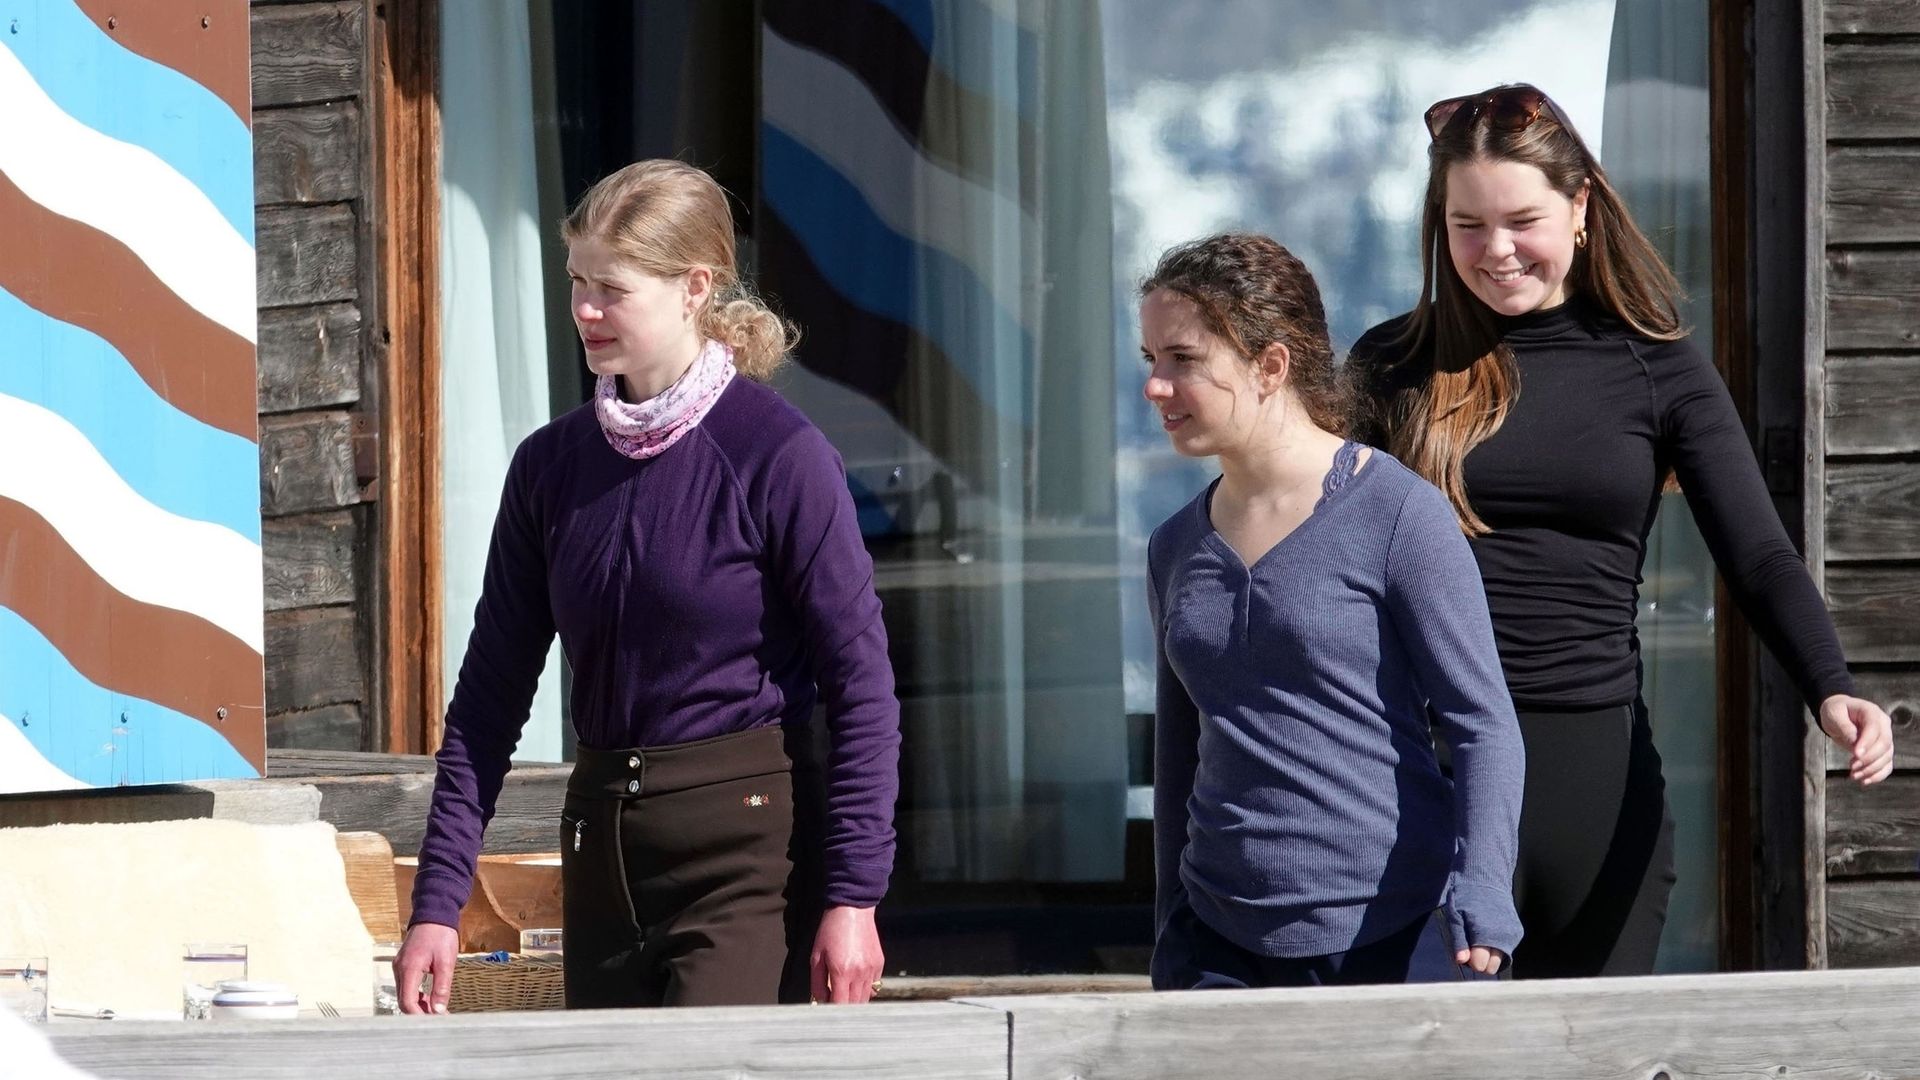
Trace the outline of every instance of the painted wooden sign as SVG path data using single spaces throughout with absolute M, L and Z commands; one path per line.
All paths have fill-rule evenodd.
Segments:
M 0 792 L 256 776 L 264 769 L 262 564 L 255 378 L 255 269 L 247 11 L 245 0 L 172 0 L 131 4 L 95 0 L 0 0 Z

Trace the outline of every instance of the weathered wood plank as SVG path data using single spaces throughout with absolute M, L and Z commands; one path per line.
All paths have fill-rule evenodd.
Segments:
M 1824 29 L 1827 34 L 1920 34 L 1920 0 L 1826 0 L 1824 7 Z
M 291 778 L 315 776 L 380 775 L 432 772 L 435 767 L 433 758 L 429 755 L 395 754 L 375 752 L 342 752 L 334 750 L 302 747 L 277 748 L 270 745 L 267 760 L 267 776 L 275 778 Z
M 1920 775 L 1900 773 L 1866 789 L 1837 775 L 1827 785 L 1827 871 L 1830 878 L 1877 874 L 1920 874 Z
M 1827 446 L 1829 454 L 1920 453 L 1920 359 L 1910 356 L 1830 356 L 1825 363 Z
M 1835 967 L 1856 968 L 1920 964 L 1920 879 L 1836 882 L 1828 889 L 1828 940 L 1830 961 Z M 1900 973 L 1918 986 L 1920 980 L 1910 971 Z
M 347 506 L 360 501 L 354 461 L 351 416 L 337 411 L 261 418 L 261 513 L 267 517 Z
M 1827 253 L 1827 347 L 1833 349 L 1910 349 L 1920 347 L 1920 321 L 1913 318 L 1912 297 L 1920 293 L 1920 249 L 1893 248 L 1883 249 L 1839 248 Z
M 1829 559 L 1920 559 L 1920 464 L 1904 461 L 1864 463 L 1829 463 L 1826 471 L 1827 555 Z
M 253 9 L 250 16 L 253 105 L 255 109 L 354 98 L 363 94 L 367 51 L 367 3 L 363 0 L 346 0 L 334 3 L 308 3 L 264 6 Z
M 1891 715 L 1895 742 L 1895 768 L 1920 770 L 1920 671 L 1877 670 L 1854 673 L 1857 691 L 1861 696 L 1878 704 Z M 1826 768 L 1843 772 L 1847 767 L 1847 755 L 1829 742 Z
M 353 300 L 359 295 L 357 222 L 351 205 L 328 204 L 319 206 L 268 208 L 257 212 L 256 283 L 257 305 L 264 308 Z
M 193 784 L 149 785 L 119 788 L 99 788 L 45 793 L 0 795 L 0 827 L 30 827 L 57 824 L 147 822 L 200 818 L 214 818 L 262 824 L 289 824 L 315 821 L 321 797 L 313 787 L 296 783 L 268 784 L 255 781 L 205 781 Z
M 361 669 L 355 610 L 344 606 L 265 613 L 265 675 L 266 707 L 268 714 L 367 700 L 364 673 Z
M 307 776 L 296 781 L 319 788 L 322 798 L 320 817 L 344 830 L 381 832 L 400 855 L 419 851 L 435 775 L 425 772 L 385 775 Z M 504 780 L 495 814 L 485 835 L 485 850 L 491 854 L 554 852 L 559 839 L 559 822 L 570 765 L 516 766 Z
M 262 538 L 264 562 L 265 609 L 270 611 L 354 602 L 358 596 L 354 560 L 357 532 L 354 516 L 346 510 L 264 520 Z
M 1830 243 L 1920 242 L 1920 186 L 1912 181 L 1920 172 L 1920 146 L 1837 146 L 1828 148 L 1828 238 Z
M 254 114 L 254 165 L 256 205 L 340 202 L 362 197 L 362 118 L 359 105 L 352 100 L 323 105 L 257 109 Z
M 1920 63 L 1920 45 L 1896 40 L 1892 42 L 1831 44 L 1826 49 L 1827 138 L 1834 139 L 1920 137 L 1920 80 L 1913 79 L 1912 73 Z
M 1847 659 L 1860 663 L 1878 662 L 1903 663 L 1920 662 L 1920 569 L 1899 566 L 1841 565 L 1827 567 L 1825 578 L 1828 601 Z
M 267 737 L 269 748 L 297 748 L 315 751 L 348 752 L 359 750 L 367 741 L 365 718 L 357 704 L 347 703 L 312 709 L 272 714 L 267 717 Z M 267 775 L 274 775 L 271 755 Z
M 916 1003 L 864 1008 L 729 1008 L 468 1014 L 436 1018 L 430 1023 L 388 1018 L 288 1021 L 217 1026 L 154 1022 L 55 1025 L 48 1029 L 56 1050 L 71 1066 L 122 1080 L 284 1080 L 345 1076 L 390 1076 L 421 1080 L 626 1080 L 639 1074 L 660 1080 L 773 1080 L 1006 1080 L 1008 1043 L 1007 1017 L 998 1011 L 949 1003 Z
M 360 399 L 361 337 L 362 315 L 354 303 L 339 303 L 316 306 L 272 309 L 260 313 L 258 354 L 258 397 L 260 413 L 276 413 L 353 404 Z
M 1406 1076 L 1431 1080 L 1716 1078 L 1887 1076 L 1920 1073 L 1920 981 L 1910 972 L 1855 971 L 1683 976 L 1528 983 L 1391 986 L 1087 997 L 966 999 L 1011 1015 L 1011 1077 L 1021 1080 L 1097 1077 L 1103 1080 L 1217 1080 L 1226 1077 L 1286 1077 L 1290 1080 Z

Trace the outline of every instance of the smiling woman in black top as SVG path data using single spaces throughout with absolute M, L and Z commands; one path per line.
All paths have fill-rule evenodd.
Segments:
M 1824 731 L 1849 754 L 1852 779 L 1874 784 L 1892 770 L 1891 724 L 1882 708 L 1857 697 L 1827 610 L 1777 517 L 1727 389 L 1679 324 L 1676 283 L 1561 110 L 1536 87 L 1508 86 L 1438 103 L 1428 110 L 1430 173 L 1422 230 L 1424 288 L 1415 310 L 1363 334 L 1348 365 L 1360 388 L 1356 433 L 1385 448 L 1447 493 L 1481 567 L 1505 677 L 1521 721 L 1528 765 L 1515 892 L 1526 935 L 1512 962 L 1516 978 L 1651 972 L 1675 870 L 1663 782 L 1640 689 L 1640 655 L 1633 622 L 1646 541 L 1667 475 L 1677 476 L 1719 569 L 1753 625 L 1793 677 Z

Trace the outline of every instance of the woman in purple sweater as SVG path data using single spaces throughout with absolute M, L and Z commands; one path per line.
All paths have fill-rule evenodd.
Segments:
M 449 708 L 407 936 L 395 966 L 403 989 L 433 975 L 431 994 L 403 994 L 404 1012 L 445 1012 L 453 971 L 459 913 L 550 642 L 557 631 L 573 674 L 570 705 L 579 751 L 556 836 L 563 855 L 566 989 L 569 1007 L 868 1001 L 884 961 L 873 918 L 893 865 L 899 720 L 879 603 L 839 457 L 818 429 L 761 382 L 783 361 L 793 331 L 738 282 L 731 216 L 722 189 L 703 171 L 669 160 L 633 164 L 595 184 L 564 222 L 574 319 L 598 387 L 594 399 L 536 431 L 520 444 L 508 469 L 472 634 Z M 826 715 L 825 765 L 814 764 L 811 718 L 818 700 Z

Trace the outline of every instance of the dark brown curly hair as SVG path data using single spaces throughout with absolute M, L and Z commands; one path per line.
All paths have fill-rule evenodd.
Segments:
M 1322 301 L 1315 279 L 1305 265 L 1286 248 L 1268 236 L 1250 233 L 1224 233 L 1170 247 L 1138 289 L 1141 299 L 1162 288 L 1193 301 L 1209 331 L 1227 342 L 1250 363 L 1274 343 L 1284 344 L 1290 356 L 1287 379 L 1311 420 L 1325 431 L 1344 436 L 1349 424 L 1348 387 L 1337 371 Z

